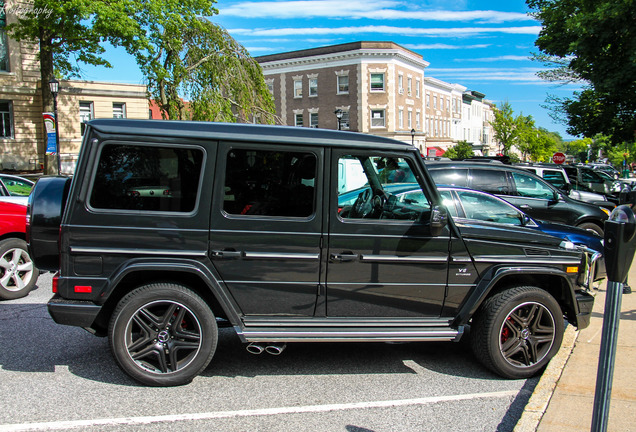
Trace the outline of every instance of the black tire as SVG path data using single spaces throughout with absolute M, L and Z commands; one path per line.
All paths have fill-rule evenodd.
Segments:
M 518 379 L 528 378 L 541 371 L 558 351 L 562 342 L 564 330 L 564 320 L 560 306 L 550 294 L 537 287 L 526 286 L 513 288 L 502 292 L 486 300 L 473 318 L 471 329 L 471 347 L 478 360 L 489 369 L 505 378 Z
M 215 317 L 207 304 L 197 294 L 182 286 L 169 283 L 156 283 L 140 287 L 131 292 L 120 301 L 111 318 L 108 334 L 111 349 L 118 364 L 129 376 L 143 384 L 153 386 L 174 386 L 187 384 L 209 364 L 215 352 L 218 338 L 218 331 Z
M 578 224 L 578 228 L 595 233 L 596 234 L 601 237 L 605 236 L 604 235 L 604 230 L 599 226 L 594 223 L 586 222 L 588 223 L 583 223 L 579 225 Z
M 24 297 L 34 288 L 39 274 L 39 270 L 35 266 L 28 253 L 26 241 L 16 238 L 11 238 L 0 241 L 0 298 L 9 300 Z

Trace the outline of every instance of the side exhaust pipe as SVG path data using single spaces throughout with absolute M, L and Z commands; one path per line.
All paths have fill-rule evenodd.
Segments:
M 265 351 L 270 354 L 273 355 L 279 355 L 283 352 L 286 347 L 285 343 L 281 344 L 276 344 L 268 345 L 265 347 Z
M 265 347 L 262 345 L 257 343 L 249 343 L 251 344 L 247 345 L 246 350 L 250 353 L 255 355 L 259 355 L 265 351 Z

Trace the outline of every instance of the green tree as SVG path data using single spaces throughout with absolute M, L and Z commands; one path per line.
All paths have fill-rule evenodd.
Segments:
M 444 157 L 447 157 L 451 159 L 455 159 L 462 160 L 474 156 L 474 152 L 472 148 L 471 144 L 466 141 L 459 141 L 455 146 L 451 147 L 444 153 Z
M 246 51 L 221 28 L 205 19 L 219 12 L 214 7 L 215 0 L 124 0 L 120 1 L 98 0 L 34 0 L 32 12 L 20 16 L 17 22 L 7 27 L 9 34 L 18 41 L 33 41 L 39 44 L 39 58 L 41 70 L 41 88 L 43 105 L 46 110 L 52 110 L 52 97 L 46 84 L 54 77 L 81 77 L 81 64 L 113 67 L 104 57 L 104 42 L 125 47 L 128 52 L 134 55 L 148 81 L 150 92 L 168 112 L 172 112 L 171 118 L 184 118 L 184 110 L 179 105 L 182 97 L 193 96 L 193 117 L 229 121 L 245 120 L 250 113 L 257 113 L 266 122 L 272 122 L 273 103 L 264 83 L 260 66 L 250 58 Z M 204 80 L 208 80 L 208 87 L 203 86 Z M 228 115 L 231 108 L 235 116 Z M 212 115 L 217 111 L 224 115 Z
M 543 27 L 535 43 L 547 59 L 561 64 L 551 78 L 555 80 L 578 79 L 589 87 L 573 96 L 556 101 L 555 109 L 565 113 L 568 123 L 568 132 L 574 135 L 594 136 L 599 133 L 609 136 L 614 144 L 633 139 L 633 132 L 636 128 L 636 28 L 636 9 L 632 0 L 527 0 L 528 5 Z
M 522 119 L 518 116 L 516 119 L 511 105 L 507 100 L 494 109 L 494 119 L 491 123 L 491 127 L 493 128 L 495 140 L 502 146 L 502 153 L 505 155 L 509 155 L 511 148 L 519 142 L 522 123 Z
M 148 81 L 148 90 L 158 105 L 169 118 L 233 122 L 250 122 L 255 119 L 262 123 L 274 123 L 276 119 L 273 99 L 265 83 L 261 67 L 237 41 L 233 39 L 225 29 L 196 14 L 171 16 L 163 10 L 148 9 L 144 27 L 148 28 L 143 49 L 134 49 L 133 45 L 129 51 L 136 59 Z M 181 97 L 186 97 L 190 102 L 186 105 Z

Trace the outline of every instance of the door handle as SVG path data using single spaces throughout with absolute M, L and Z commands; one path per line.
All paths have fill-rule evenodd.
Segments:
M 356 260 L 359 259 L 359 254 L 355 254 L 351 252 L 341 252 L 343 253 L 335 254 L 330 254 L 330 261 L 335 262 L 351 262 Z
M 525 204 L 518 206 L 522 209 L 531 209 L 531 207 L 529 205 Z
M 230 250 L 212 250 L 210 253 L 210 257 L 213 259 L 233 259 L 240 258 L 244 255 L 242 251 Z

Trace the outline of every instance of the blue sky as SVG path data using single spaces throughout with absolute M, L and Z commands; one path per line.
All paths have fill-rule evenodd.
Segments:
M 392 41 L 421 54 L 430 64 L 424 74 L 451 83 L 457 83 L 486 94 L 486 98 L 498 104 L 506 100 L 510 102 L 516 114 L 532 115 L 537 125 L 560 133 L 564 139 L 573 138 L 566 134 L 564 125 L 554 123 L 543 107 L 547 95 L 570 96 L 577 88 L 573 86 L 560 86 L 542 81 L 535 73 L 544 66 L 528 58 L 537 51 L 534 42 L 540 30 L 540 24 L 526 14 L 530 11 L 523 0 L 493 0 L 489 1 L 457 0 L 404 1 L 400 0 L 286 0 L 274 1 L 218 0 L 216 6 L 220 13 L 210 19 L 223 26 L 254 56 L 264 55 L 356 41 Z M 107 57 L 116 69 L 84 67 L 84 79 L 144 83 L 143 77 L 133 59 L 120 50 L 108 49 Z

